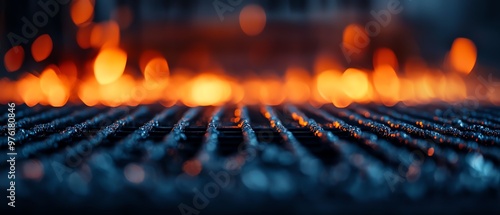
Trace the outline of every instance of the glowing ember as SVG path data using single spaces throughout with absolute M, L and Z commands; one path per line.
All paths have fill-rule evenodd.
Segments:
M 120 35 L 118 24 L 114 21 L 81 25 L 77 34 L 78 44 L 82 47 L 100 48 L 95 60 L 86 62 L 79 68 L 75 62 L 67 60 L 59 64 L 46 67 L 39 77 L 29 74 L 16 81 L 1 79 L 2 86 L 13 86 L 12 91 L 0 96 L 0 102 L 20 101 L 30 106 L 39 105 L 63 106 L 68 102 L 82 102 L 90 107 L 99 104 L 110 106 L 148 104 L 158 102 L 168 107 L 180 102 L 190 107 L 199 106 L 221 105 L 225 103 L 278 105 L 285 103 L 303 104 L 308 102 L 314 106 L 331 103 L 337 107 L 346 107 L 353 103 L 375 102 L 390 106 L 400 102 L 411 105 L 436 101 L 455 102 L 468 98 L 468 84 L 463 75 L 429 67 L 421 58 L 413 57 L 406 60 L 404 66 L 404 73 L 399 72 L 398 60 L 393 51 L 387 48 L 376 49 L 373 56 L 373 71 L 354 68 L 343 68 L 332 55 L 321 53 L 317 55 L 311 70 L 300 67 L 289 67 L 283 76 L 272 76 L 275 72 L 264 71 L 265 76 L 246 76 L 230 77 L 219 67 L 208 67 L 215 64 L 207 51 L 204 65 L 211 70 L 202 69 L 202 74 L 194 74 L 189 70 L 182 68 L 170 68 L 168 61 L 157 50 L 147 50 L 142 52 L 137 62 L 138 68 L 127 67 L 127 53 L 118 47 Z M 453 71 L 469 74 L 474 66 L 477 55 L 474 43 L 466 38 L 458 38 L 453 45 L 447 60 Z M 36 61 L 42 61 L 48 57 L 52 49 L 52 39 L 46 34 L 37 38 L 32 45 L 32 53 Z M 7 50 L 4 60 L 7 71 L 15 71 L 21 68 L 24 58 L 24 50 L 20 45 Z M 246 24 L 242 22 L 242 27 L 247 34 L 260 33 L 265 25 L 265 12 L 258 6 L 252 5 L 244 8 L 240 16 L 240 22 L 253 17 L 255 13 L 264 20 L 258 31 L 245 29 Z M 356 25 L 348 25 L 344 32 L 344 43 L 355 45 L 364 41 L 356 36 L 356 32 L 364 30 Z M 498 94 L 490 91 L 484 97 L 490 101 L 499 103 Z M 139 69 L 144 76 L 134 76 Z
M 71 7 L 71 12 L 70 10 L 71 17 L 75 25 L 81 25 L 87 22 L 92 18 L 94 11 L 94 0 L 73 0 Z
M 185 104 L 188 105 L 190 104 L 207 106 L 208 105 L 213 105 L 222 104 L 230 100 L 231 94 L 231 86 L 227 82 L 216 75 L 212 74 L 201 74 L 192 81 L 192 85 L 190 97 L 185 98 Z
M 373 60 L 373 64 L 375 69 L 381 66 L 387 65 L 392 67 L 393 69 L 397 70 L 398 68 L 398 62 L 396 56 L 392 50 L 387 48 L 381 48 L 377 50 L 376 50 L 374 54 Z
M 40 87 L 39 80 L 39 78 L 29 73 L 28 73 L 18 82 L 17 83 L 17 89 L 19 94 L 23 100 L 25 104 L 31 107 L 34 106 L 40 102 L 44 97 L 44 96 Z
M 369 83 L 368 76 L 362 71 L 357 69 L 351 68 L 349 68 L 343 73 L 340 81 L 343 83 L 343 88 L 344 93 L 351 97 L 352 99 L 357 100 L 361 99 L 367 95 L 369 87 Z
M 379 66 L 374 70 L 373 77 L 374 87 L 377 92 L 381 97 L 383 103 L 387 105 L 394 105 L 399 99 L 399 91 L 400 85 L 398 77 L 396 73 L 392 67 L 387 64 Z
M 260 34 L 263 30 L 266 24 L 266 15 L 264 10 L 261 6 L 257 5 L 247 5 L 241 10 L 239 18 L 241 28 L 244 33 L 250 36 L 254 36 Z
M 4 57 L 4 61 L 5 67 L 8 72 L 11 72 L 19 70 L 23 63 L 24 59 L 24 50 L 22 46 L 15 46 L 13 47 L 7 51 Z
M 51 37 L 47 34 L 43 34 L 38 37 L 33 43 L 31 47 L 31 52 L 33 57 L 36 62 L 39 62 L 44 60 L 49 56 L 52 51 L 53 47 L 53 45 Z
M 119 25 L 114 21 L 107 21 L 109 22 L 104 22 L 96 24 L 93 27 L 90 36 L 90 45 L 95 48 L 101 48 L 101 47 L 105 48 L 109 47 L 109 48 L 118 46 L 120 41 L 120 32 Z
M 476 47 L 472 41 L 468 39 L 464 38 L 457 38 L 453 43 L 450 53 L 449 57 L 452 65 L 454 69 L 462 73 L 467 74 L 471 72 L 475 64 L 477 56 L 477 52 Z
M 169 67 L 167 61 L 162 57 L 158 57 L 153 59 L 146 65 L 144 72 L 144 76 L 146 81 L 153 84 L 157 85 L 160 84 L 165 84 L 165 86 L 168 82 L 169 72 Z
M 58 107 L 63 106 L 67 101 L 69 97 L 69 93 L 66 89 L 62 82 L 59 78 L 56 73 L 57 67 L 53 66 L 49 66 L 48 68 L 43 71 L 40 77 L 40 87 L 43 93 L 46 97 L 48 99 L 48 103 L 53 106 Z
M 123 50 L 116 48 L 110 48 L 108 49 L 104 49 L 100 52 L 96 58 L 94 65 L 94 72 L 96 80 L 101 84 L 107 84 L 111 83 L 119 78 L 123 74 L 126 64 L 127 58 L 127 54 Z
M 87 24 L 89 25 L 82 26 L 78 28 L 76 35 L 76 40 L 78 45 L 83 49 L 87 49 L 91 47 L 91 43 L 90 38 L 91 40 L 91 35 L 94 25 L 92 24 Z

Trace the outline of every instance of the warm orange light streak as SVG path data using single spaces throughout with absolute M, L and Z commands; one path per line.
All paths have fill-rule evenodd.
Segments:
M 452 67 L 459 72 L 466 74 L 469 74 L 473 69 L 476 62 L 477 54 L 477 50 L 475 44 L 471 40 L 464 38 L 457 38 L 453 43 L 450 51 L 449 58 L 451 62 Z
M 246 34 L 250 36 L 255 36 L 259 34 L 264 30 L 266 23 L 266 14 L 264 10 L 261 6 L 252 4 L 246 6 L 242 9 L 240 13 L 239 20 L 242 31 Z
M 31 52 L 33 57 L 36 62 L 39 62 L 44 60 L 49 56 L 52 51 L 53 47 L 53 43 L 51 37 L 47 34 L 42 34 L 44 35 L 40 35 L 37 39 L 36 38 L 32 44 L 31 48 Z
M 98 54 L 94 63 L 94 74 L 97 81 L 101 84 L 108 84 L 113 82 L 119 78 L 123 73 L 126 65 L 127 57 L 126 52 L 118 48 L 107 48 L 109 49 L 104 49 Z
M 24 50 L 22 46 L 15 46 L 11 48 L 5 53 L 4 59 L 4 63 L 5 67 L 8 72 L 13 72 L 19 70 L 22 65 L 24 61 Z

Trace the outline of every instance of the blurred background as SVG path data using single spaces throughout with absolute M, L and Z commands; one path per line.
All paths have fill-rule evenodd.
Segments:
M 500 104 L 498 77 L 500 28 L 495 27 L 500 18 L 496 10 L 500 4 L 496 1 L 435 0 L 334 0 L 278 0 L 274 1 L 222 0 L 199 1 L 161 0 L 132 1 L 124 0 L 61 0 L 17 1 L 1 1 L 0 53 L 3 57 L 0 83 L 10 90 L 1 98 L 0 102 L 14 101 L 32 106 L 38 104 L 61 106 L 69 102 L 82 102 L 90 106 L 101 104 L 115 106 L 123 104 L 133 105 L 163 101 L 169 105 L 181 102 L 188 106 L 203 105 L 218 105 L 225 102 L 279 104 L 283 102 L 302 103 L 308 101 L 316 106 L 330 102 L 339 107 L 344 107 L 353 102 L 380 102 L 391 106 L 399 102 L 418 104 L 436 101 L 456 102 L 470 99 Z
M 313 60 L 319 53 L 326 53 L 336 59 L 342 66 L 371 68 L 371 55 L 376 47 L 387 47 L 393 50 L 398 57 L 398 61 L 403 62 L 411 56 L 421 56 L 429 64 L 441 65 L 454 39 L 458 37 L 465 37 L 474 41 L 478 50 L 477 64 L 498 68 L 500 30 L 497 25 L 500 15 L 497 11 L 500 2 L 492 0 L 477 1 L 457 0 L 399 0 L 401 12 L 391 16 L 387 26 L 382 26 L 379 34 L 370 38 L 370 42 L 361 56 L 354 56 L 352 62 L 347 62 L 339 46 L 342 42 L 344 29 L 349 25 L 354 23 L 362 27 L 374 19 L 372 13 L 388 9 L 389 0 L 336 0 L 332 1 L 320 0 L 282 0 L 268 1 L 246 0 L 217 0 L 211 1 L 189 0 L 149 0 L 139 1 L 117 0 L 88 0 L 72 2 L 65 0 L 42 0 L 38 1 L 20 0 L 8 0 L 0 2 L 0 52 L 2 56 L 20 40 L 25 53 L 24 61 L 20 70 L 39 70 L 48 64 L 58 62 L 67 58 L 83 61 L 95 55 L 99 47 L 77 39 L 78 35 L 88 34 L 91 30 L 89 26 L 115 19 L 120 31 L 119 46 L 126 50 L 129 56 L 128 64 L 137 66 L 141 51 L 152 49 L 161 52 L 172 67 L 180 66 L 195 69 L 204 69 L 219 64 L 225 68 L 228 73 L 239 73 L 248 70 L 260 71 L 270 69 L 279 73 L 292 64 L 312 68 Z M 250 23 L 248 32 L 242 31 L 240 12 L 249 4 L 259 5 L 263 11 L 264 26 L 261 30 Z M 37 63 L 31 56 L 30 48 L 37 37 L 43 34 L 49 34 L 53 42 L 53 50 L 46 60 Z M 34 35 L 23 35 L 24 17 L 38 30 Z M 54 14 L 39 15 L 46 5 Z M 16 73 L 7 73 L 3 69 L 2 76 L 16 76 Z M 250 10 L 252 15 L 249 19 L 255 18 L 255 12 Z M 39 26 L 32 22 L 37 18 Z M 25 39 L 15 38 L 15 34 Z M 90 2 L 94 7 L 86 6 Z M 53 8 L 54 1 L 58 8 Z

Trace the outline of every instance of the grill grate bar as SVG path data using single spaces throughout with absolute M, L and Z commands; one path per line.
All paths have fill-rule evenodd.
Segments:
M 133 133 L 124 138 L 118 143 L 115 146 L 113 154 L 115 158 L 127 158 L 133 150 L 137 150 L 140 146 L 139 143 L 147 140 L 151 135 L 154 131 L 156 129 L 160 126 L 160 122 L 165 121 L 169 117 L 175 114 L 179 109 L 178 105 L 173 107 L 165 109 L 143 125 L 138 128 L 138 129 L 133 131 Z
M 448 146 L 460 151 L 464 152 L 466 151 L 479 153 L 481 148 L 479 144 L 475 142 L 471 141 L 466 141 L 458 137 L 446 135 L 441 134 L 436 131 L 432 130 L 425 130 L 404 122 L 388 116 L 386 115 L 380 115 L 360 107 L 354 108 L 354 110 L 358 113 L 372 119 L 385 124 L 390 127 L 394 129 L 401 130 L 407 132 L 411 135 L 421 138 L 436 141 L 439 145 L 443 145 Z M 497 155 L 496 149 L 492 148 L 489 150 L 481 152 L 485 154 L 495 162 L 499 162 Z
M 25 105 L 20 105 L 22 106 L 16 106 L 15 116 L 17 120 L 21 120 L 21 119 L 35 115 L 48 110 L 49 108 L 45 106 L 39 106 L 29 107 Z M 0 121 L 3 122 L 7 121 L 8 117 L 8 115 L 7 114 L 4 114 L 0 115 Z M 1 109 L 4 110 L 8 108 L 8 106 L 4 106 L 6 107 Z M 3 131 L 3 127 L 2 125 L 2 129 Z
M 217 159 L 217 155 L 216 153 L 218 146 L 218 139 L 219 133 L 218 128 L 220 120 L 226 109 L 223 105 L 214 110 L 208 124 L 200 151 L 195 156 L 197 160 L 201 161 L 202 164 L 206 166 L 209 164 L 209 161 L 214 162 L 215 159 Z
M 191 108 L 185 112 L 181 119 L 175 124 L 170 132 L 163 140 L 160 144 L 153 147 L 148 148 L 148 153 L 152 160 L 158 160 L 164 157 L 167 150 L 177 150 L 180 146 L 180 141 L 186 139 L 186 136 L 184 132 L 185 128 L 189 126 L 194 117 L 196 117 L 201 111 L 202 107 Z
M 126 113 L 127 108 L 123 107 L 119 107 L 110 110 L 105 113 L 102 113 L 84 122 L 68 127 L 59 133 L 52 134 L 43 141 L 35 142 L 25 146 L 20 150 L 22 151 L 21 156 L 23 158 L 29 157 L 42 152 L 52 149 L 60 148 L 62 142 L 67 141 L 73 138 L 82 136 L 85 134 L 94 126 L 109 119 L 114 119 Z M 84 111 L 87 111 L 93 113 L 97 112 L 96 109 L 88 109 Z
M 45 112 L 37 113 L 28 117 L 23 118 L 16 122 L 16 127 L 19 129 L 28 129 L 37 124 L 44 123 L 48 122 L 60 117 L 68 114 L 72 112 L 73 111 L 78 111 L 82 107 L 78 106 L 73 107 L 65 106 L 67 107 L 57 108 L 51 109 Z M 7 130 L 7 125 L 3 125 L 1 129 L 4 135 Z
M 74 124 L 82 121 L 96 114 L 100 111 L 102 111 L 101 108 L 91 108 L 84 111 L 76 111 L 69 115 L 61 118 L 57 118 L 52 121 L 47 123 L 39 124 L 34 125 L 31 129 L 21 129 L 16 133 L 15 138 L 18 143 L 22 143 L 30 139 L 29 138 L 56 132 L 60 129 L 65 128 Z M 7 142 L 4 140 L 0 140 L 0 146 L 5 146 Z
M 455 120 L 451 119 L 447 119 L 438 115 L 443 115 L 442 111 L 438 111 L 438 113 L 434 116 L 430 116 L 410 107 L 405 108 L 397 106 L 396 110 L 400 115 L 405 116 L 412 117 L 416 119 L 421 119 L 426 120 L 432 122 L 434 121 L 443 125 L 448 127 L 446 128 L 450 128 L 457 129 L 463 131 L 467 131 L 480 132 L 486 135 L 493 135 L 499 137 L 500 135 L 500 130 L 496 130 L 495 128 L 488 125 L 481 125 L 482 121 L 480 124 L 474 123 L 464 122 L 460 119 L 463 117 L 453 116 Z M 383 109 L 385 108 L 380 107 Z
M 315 114 L 329 122 L 324 126 L 332 128 L 344 134 L 346 134 L 352 139 L 361 144 L 365 146 L 364 148 L 375 154 L 375 156 L 383 161 L 388 163 L 394 166 L 398 166 L 401 164 L 408 165 L 412 162 L 411 155 L 410 151 L 406 149 L 396 146 L 388 142 L 384 139 L 376 137 L 378 136 L 370 132 L 364 131 L 360 128 L 349 124 L 325 111 L 320 109 L 317 110 L 308 105 L 307 110 Z M 401 156 L 393 156 L 397 154 Z
M 287 104 L 282 106 L 243 106 L 195 107 L 143 105 L 136 107 L 103 108 L 99 107 L 78 107 L 69 115 L 42 117 L 40 112 L 30 116 L 41 118 L 24 132 L 30 134 L 22 140 L 20 162 L 39 162 L 47 169 L 63 163 L 62 171 L 72 176 L 53 178 L 48 171 L 43 179 L 51 187 L 61 187 L 60 180 L 67 180 L 69 191 L 92 189 L 91 193 L 77 193 L 92 198 L 107 194 L 128 194 L 130 189 L 154 191 L 153 197 L 167 197 L 173 201 L 185 195 L 192 196 L 193 188 L 204 189 L 203 185 L 213 180 L 210 174 L 230 174 L 230 185 L 224 188 L 224 193 L 238 193 L 245 192 L 264 201 L 292 196 L 300 196 L 313 201 L 320 195 L 344 199 L 382 199 L 393 196 L 414 199 L 435 192 L 447 194 L 498 189 L 500 149 L 493 124 L 480 125 L 464 120 L 461 127 L 452 119 L 441 115 L 435 116 L 436 107 L 425 106 L 418 112 L 413 108 L 399 110 L 402 106 L 389 107 L 374 105 L 354 105 L 344 108 L 337 108 L 330 104 L 320 108 Z M 43 186 L 33 188 L 30 192 L 47 191 Z M 394 190 L 393 183 L 399 184 L 403 189 Z M 476 143 L 480 135 L 488 136 Z M 485 114 L 476 110 L 475 114 Z M 238 146 L 238 154 L 233 154 Z
M 486 144 L 488 145 L 498 143 L 500 142 L 500 139 L 493 136 L 485 136 L 479 132 L 471 131 L 462 131 L 456 128 L 452 127 L 448 125 L 440 125 L 435 122 L 422 119 L 418 119 L 410 116 L 401 114 L 390 110 L 386 108 L 378 107 L 373 109 L 383 115 L 391 117 L 417 126 L 422 129 L 435 131 L 441 134 L 449 136 L 460 137 L 466 140 L 473 141 Z
M 418 150 L 426 154 L 431 154 L 428 152 L 432 152 L 432 158 L 436 160 L 437 163 L 443 163 L 444 160 L 450 168 L 455 165 L 457 161 L 456 158 L 456 153 L 450 149 L 444 149 L 440 146 L 431 143 L 434 139 L 427 139 L 425 140 L 412 138 L 409 134 L 404 131 L 394 131 L 386 125 L 373 120 L 369 119 L 363 117 L 359 114 L 346 109 L 338 109 L 328 105 L 328 110 L 332 111 L 336 115 L 350 123 L 354 125 L 358 124 L 362 129 L 366 129 L 377 134 L 380 138 L 384 138 L 400 145 L 407 146 L 411 151 Z
M 255 132 L 252 127 L 250 122 L 250 117 L 248 112 L 248 108 L 246 106 L 237 107 L 239 108 L 235 110 L 235 116 L 238 122 L 238 126 L 239 126 L 243 134 L 244 143 L 246 147 L 248 147 L 257 148 L 259 145 Z
M 260 109 L 262 113 L 269 121 L 270 125 L 285 141 L 285 147 L 289 150 L 300 159 L 300 168 L 301 172 L 307 175 L 312 175 L 312 176 L 316 175 L 321 167 L 320 166 L 319 160 L 310 153 L 309 153 L 305 147 L 303 147 L 295 137 L 292 132 L 289 131 L 283 124 L 271 106 L 265 106 Z

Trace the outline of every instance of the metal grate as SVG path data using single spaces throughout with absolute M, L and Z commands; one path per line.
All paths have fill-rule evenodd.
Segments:
M 178 211 L 188 208 L 192 210 L 224 213 L 243 209 L 249 212 L 273 211 L 297 213 L 333 211 L 359 213 L 382 208 L 413 213 L 429 212 L 421 204 L 432 207 L 431 212 L 473 212 L 479 207 L 485 211 L 498 211 L 500 184 L 500 108 L 487 106 L 471 109 L 440 104 L 411 107 L 400 105 L 389 107 L 377 105 L 354 105 L 341 109 L 328 104 L 320 108 L 287 104 L 280 106 L 243 106 L 197 107 L 145 105 L 136 107 L 99 107 L 67 106 L 62 108 L 34 107 L 19 107 L 17 111 L 17 147 L 21 178 L 16 186 L 27 188 L 19 191 L 19 203 L 28 202 L 34 206 L 30 210 L 55 202 L 64 202 L 68 209 L 88 210 L 115 207 L 127 203 L 126 211 L 146 204 L 150 210 L 160 209 Z M 0 145 L 2 160 L 7 160 L 7 138 L 1 138 Z M 208 202 L 198 199 L 198 206 L 194 201 L 201 193 Z M 2 163 L 1 172 L 7 172 L 7 164 Z M 448 204 L 467 203 L 461 207 L 453 207 Z M 45 198 L 46 195 L 58 196 L 60 200 Z M 3 126 L 0 130 L 5 137 L 7 128 Z

